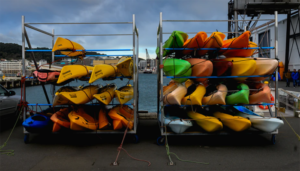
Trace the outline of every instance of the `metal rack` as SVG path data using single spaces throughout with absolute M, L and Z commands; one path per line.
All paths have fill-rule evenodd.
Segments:
M 132 45 L 132 49 L 87 49 L 84 51 L 132 51 L 132 55 L 123 55 L 119 54 L 115 55 L 96 55 L 97 56 L 131 56 L 133 59 L 133 66 L 136 66 L 138 64 L 139 46 L 139 35 L 135 20 L 135 14 L 132 15 L 132 21 L 128 22 L 98 22 L 76 23 L 25 23 L 25 16 L 22 16 L 22 60 L 23 64 L 22 68 L 23 74 L 24 77 L 26 72 L 25 63 L 25 52 L 31 52 L 34 58 L 34 52 L 52 52 L 52 63 L 55 57 L 65 57 L 65 55 L 54 55 L 54 51 L 53 53 L 52 50 L 39 50 L 31 49 L 29 38 L 26 31 L 26 27 L 39 32 L 47 35 L 51 37 L 52 43 L 53 48 L 55 37 L 60 36 L 132 36 L 133 43 Z M 54 29 L 52 29 L 52 33 L 47 32 L 31 25 L 39 25 L 41 24 L 45 25 L 72 24 L 76 25 L 83 24 L 89 24 L 93 25 L 106 24 L 132 24 L 132 34 L 78 34 L 74 35 L 60 34 L 54 34 Z M 133 75 L 133 79 L 134 95 L 133 99 L 134 121 L 134 125 L 133 130 L 128 130 L 127 133 L 134 135 L 134 140 L 138 142 L 137 132 L 137 128 L 138 116 L 137 118 L 138 110 L 138 73 L 136 67 L 133 67 L 134 74 Z M 98 131 L 82 132 L 80 133 L 97 134 L 123 134 L 125 131 L 103 130 L 96 130 Z M 23 131 L 25 135 L 24 137 L 24 141 L 26 144 L 29 140 L 29 133 L 24 127 Z M 49 104 L 37 104 L 42 106 L 52 106 L 49 101 L 48 96 L 45 90 L 44 85 L 43 87 L 46 97 Z M 52 85 L 52 98 L 54 98 L 55 93 L 55 87 L 56 86 Z M 26 102 L 26 91 L 24 91 L 23 94 L 22 100 Z M 25 121 L 27 111 L 25 109 L 22 116 Z M 25 39 L 30 49 L 25 50 Z M 26 89 L 25 84 L 23 84 L 23 90 Z M 86 55 L 86 57 L 95 56 L 95 55 Z M 27 104 L 29 106 L 36 105 L 36 104 Z M 80 49 L 75 51 L 81 51 Z
M 196 50 L 191 48 L 167 48 L 163 49 L 163 34 L 172 34 L 169 32 L 163 32 L 163 22 L 227 22 L 230 20 L 163 20 L 161 11 L 159 25 L 157 29 L 157 47 L 159 47 L 159 54 L 158 58 L 159 58 L 158 68 L 160 68 L 158 73 L 158 78 L 157 103 L 158 123 L 161 135 L 157 140 L 157 144 L 161 144 L 165 141 L 164 136 L 173 136 L 196 135 L 226 135 L 233 134 L 228 132 L 222 131 L 218 133 L 210 133 L 198 131 L 186 132 L 179 134 L 167 131 L 164 128 L 164 112 L 163 108 L 164 106 L 163 101 L 160 101 L 160 99 L 163 99 L 163 80 L 164 76 L 163 68 L 159 66 L 163 64 L 163 50 Z M 278 29 L 277 10 L 274 14 L 275 16 L 275 20 L 270 20 L 275 22 L 275 42 L 274 47 L 267 47 L 245 48 L 198 48 L 197 50 L 220 50 L 243 49 L 275 49 L 275 59 L 278 59 Z M 259 77 L 257 76 L 224 76 L 216 77 L 218 76 L 197 77 L 193 76 L 187 77 L 171 76 L 167 76 L 167 78 L 224 78 L 247 77 Z M 274 145 L 275 141 L 275 135 L 279 133 L 277 129 L 276 131 L 269 133 L 258 131 L 249 131 L 238 133 L 236 134 L 271 134 L 271 140 Z M 278 88 L 276 85 L 278 85 L 278 67 L 276 71 L 275 92 L 275 104 L 278 104 Z M 232 22 L 244 21 L 246 20 L 232 20 Z M 273 116 L 272 112 L 269 106 L 269 111 L 271 116 Z M 241 106 L 253 106 L 250 104 L 248 105 L 238 105 Z M 277 110 L 275 110 L 275 117 L 277 117 Z M 194 31 L 189 34 L 196 34 Z M 226 106 L 234 106 L 232 105 L 223 105 Z M 273 104 L 266 104 L 268 105 L 274 105 Z M 267 21 L 265 18 L 263 21 Z M 235 32 L 229 32 L 232 33 L 237 33 Z

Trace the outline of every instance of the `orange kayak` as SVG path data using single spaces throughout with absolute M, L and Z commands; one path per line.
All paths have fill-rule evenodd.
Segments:
M 211 76 L 213 72 L 213 65 L 211 61 L 205 59 L 193 58 L 188 58 L 190 59 L 185 59 L 191 64 L 192 68 L 192 75 L 190 76 L 195 76 L 199 77 L 206 76 Z M 193 80 L 197 82 L 202 82 L 208 79 L 209 78 L 194 78 Z
M 109 115 L 112 120 L 113 118 L 113 124 L 114 130 L 123 128 L 119 126 L 119 122 L 115 121 L 116 120 L 122 121 L 121 122 L 124 128 L 128 127 L 127 126 L 127 124 L 129 129 L 133 129 L 133 125 L 134 119 L 133 117 L 129 118 L 128 119 L 125 115 L 124 117 L 123 113 L 120 111 L 121 105 L 117 106 L 116 106 L 111 109 L 108 114 Z
M 83 108 L 78 108 L 77 110 L 71 111 L 68 115 L 69 118 L 71 123 L 71 127 L 70 128 L 74 130 L 86 130 L 84 129 L 80 129 L 80 127 L 81 127 L 92 130 L 97 130 L 98 126 L 98 122 L 91 116 L 86 113 Z
M 225 37 L 225 34 L 224 34 L 220 32 L 214 32 L 209 36 L 211 37 L 206 38 L 204 44 L 203 48 L 221 48 L 223 44 L 223 41 Z M 196 53 L 200 56 L 201 56 L 205 55 L 208 51 L 209 50 L 201 50 Z
M 113 128 L 114 130 L 118 130 L 123 128 L 123 125 L 121 120 L 113 120 Z
M 60 130 L 62 126 L 66 128 L 70 128 L 70 122 L 68 118 L 68 114 L 69 112 L 68 108 L 65 108 L 61 109 L 52 115 L 50 119 L 54 122 L 52 132 L 56 132 Z
M 271 96 L 271 91 L 268 85 L 267 84 L 259 83 L 249 84 L 250 89 L 258 89 L 257 91 L 253 90 L 250 90 L 249 103 L 250 104 L 257 104 L 262 102 L 267 103 L 272 103 Z
M 178 86 L 175 81 L 171 80 L 167 86 L 163 86 L 163 95 L 164 97 L 167 93 L 168 94 L 176 89 Z
M 98 120 L 99 124 L 99 129 L 102 129 L 108 127 L 110 124 L 108 120 L 107 115 L 106 109 L 102 109 L 104 108 L 100 109 L 98 117 L 99 121 Z
M 224 61 L 219 59 L 215 59 L 211 62 L 213 62 L 213 75 L 216 76 L 221 76 L 230 75 L 231 73 L 231 69 L 233 65 L 234 64 L 230 61 Z
M 239 36 L 239 37 L 226 40 L 223 41 L 223 45 L 222 48 L 247 48 L 249 43 L 249 37 L 251 36 L 251 32 L 249 31 L 247 31 L 245 32 Z M 247 57 L 252 55 L 252 53 L 256 50 L 252 50 L 253 49 L 249 50 L 221 50 L 220 53 L 225 56 L 228 57 Z
M 193 38 L 189 39 L 184 42 L 183 48 L 200 48 L 204 46 L 204 43 L 207 37 L 207 36 L 206 32 L 200 31 L 202 32 L 198 32 Z M 185 50 L 184 49 L 183 54 L 186 55 L 192 52 L 194 50 Z

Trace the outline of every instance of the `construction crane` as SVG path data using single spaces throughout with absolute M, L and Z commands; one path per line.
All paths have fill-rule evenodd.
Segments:
M 150 62 L 151 62 L 149 54 L 147 48 L 146 51 L 146 59 L 147 65 L 145 71 L 144 69 L 144 73 L 152 73 L 152 71 L 150 67 Z

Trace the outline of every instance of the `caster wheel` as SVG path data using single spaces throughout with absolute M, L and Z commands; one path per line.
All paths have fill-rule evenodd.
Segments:
M 29 143 L 29 134 L 25 134 L 24 137 L 24 143 L 27 144 Z
M 138 135 L 134 134 L 136 135 L 133 135 L 132 141 L 134 142 L 132 143 L 138 143 L 139 142 L 139 138 Z
M 272 135 L 271 140 L 271 142 L 273 145 L 276 144 L 276 135 Z
M 161 136 L 157 138 L 157 145 L 162 146 L 166 145 L 165 144 L 165 137 Z

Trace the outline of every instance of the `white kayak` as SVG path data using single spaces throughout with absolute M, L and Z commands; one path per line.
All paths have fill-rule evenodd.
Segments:
M 173 116 L 169 116 L 164 118 L 164 124 L 168 126 L 172 131 L 178 134 L 185 132 L 187 129 L 193 126 L 192 122 L 189 120 L 182 120 L 181 118 Z
M 240 106 L 234 106 L 234 107 L 236 110 L 236 112 L 234 112 L 234 115 L 239 116 L 246 118 L 249 118 L 252 124 L 252 127 L 265 132 L 272 132 L 278 129 L 282 126 L 284 125 L 284 124 L 283 120 L 276 118 L 267 117 L 263 117 L 254 113 L 250 110 L 244 107 Z

